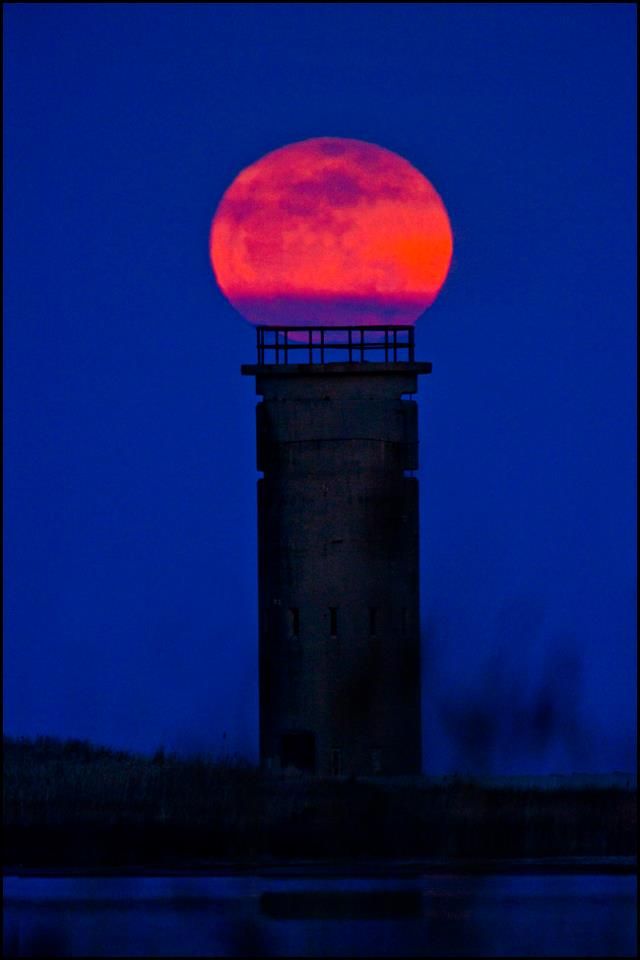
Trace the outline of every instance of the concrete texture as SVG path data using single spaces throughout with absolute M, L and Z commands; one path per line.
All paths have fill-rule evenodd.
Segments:
M 417 405 L 411 397 L 417 390 L 417 375 L 431 372 L 430 363 L 400 363 L 243 366 L 242 373 L 255 376 L 257 393 L 263 398 L 257 407 L 257 463 L 264 476 L 258 481 L 259 566 L 260 750 L 264 768 L 276 771 L 291 766 L 319 775 L 395 776 L 421 773 L 418 480 L 410 474 L 418 467 Z

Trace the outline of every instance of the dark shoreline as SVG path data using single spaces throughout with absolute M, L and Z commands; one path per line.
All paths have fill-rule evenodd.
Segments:
M 280 862 L 244 861 L 187 862 L 173 866 L 148 864 L 108 868 L 39 867 L 4 866 L 3 877 L 67 879 L 75 878 L 144 877 L 218 877 L 253 876 L 269 878 L 320 878 L 324 877 L 405 878 L 433 875 L 629 875 L 637 873 L 637 857 L 580 857 L 542 858 L 469 859 L 442 859 L 403 861 L 394 860 L 386 861 L 284 861 Z
M 349 872 L 372 865 L 415 864 L 419 870 L 481 872 L 509 869 L 563 871 L 570 862 L 572 872 L 597 868 L 598 872 L 629 872 L 637 850 L 637 796 L 635 785 L 563 783 L 546 788 L 466 780 L 342 780 L 263 776 L 258 769 L 242 762 L 157 755 L 149 759 L 77 741 L 16 741 L 5 737 L 3 797 L 3 866 L 6 871 L 74 871 L 112 875 L 133 871 L 248 872 L 294 865 L 325 864 L 334 871 L 347 863 Z

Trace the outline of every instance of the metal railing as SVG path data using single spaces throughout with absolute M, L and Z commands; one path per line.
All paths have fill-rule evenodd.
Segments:
M 414 326 L 340 326 L 333 327 L 305 326 L 257 326 L 257 341 L 258 365 L 299 363 L 310 364 L 372 362 L 414 362 Z

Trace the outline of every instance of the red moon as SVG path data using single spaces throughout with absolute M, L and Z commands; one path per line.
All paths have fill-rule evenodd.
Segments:
M 213 219 L 210 236 L 210 257 L 219 287 L 235 308 L 252 324 L 294 326 L 310 325 L 337 326 L 411 324 L 436 298 L 448 274 L 453 246 L 451 227 L 444 204 L 431 183 L 403 157 L 376 145 L 353 139 L 321 137 L 287 145 L 268 154 L 241 171 L 224 194 Z

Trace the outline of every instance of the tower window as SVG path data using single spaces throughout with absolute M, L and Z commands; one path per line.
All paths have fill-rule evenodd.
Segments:
M 372 638 L 376 636 L 376 632 L 377 610 L 375 607 L 369 607 L 369 634 Z
M 402 635 L 406 635 L 407 631 L 407 610 L 404 606 L 401 611 L 401 627 Z
M 331 749 L 331 776 L 342 776 L 342 751 L 339 749 Z
M 330 617 L 330 635 L 333 639 L 337 637 L 337 631 L 338 607 L 329 607 Z
M 300 632 L 300 623 L 299 608 L 289 608 L 289 627 L 290 635 L 294 637 L 298 637 Z

